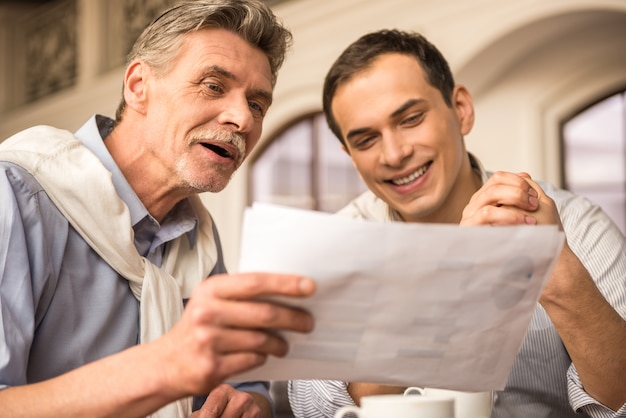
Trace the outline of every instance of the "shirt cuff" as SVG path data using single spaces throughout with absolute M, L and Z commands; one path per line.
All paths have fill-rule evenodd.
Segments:
M 567 373 L 567 379 L 568 393 L 570 404 L 576 413 L 583 412 L 593 418 L 626 418 L 626 403 L 616 412 L 605 406 L 596 400 L 585 391 L 573 362 Z

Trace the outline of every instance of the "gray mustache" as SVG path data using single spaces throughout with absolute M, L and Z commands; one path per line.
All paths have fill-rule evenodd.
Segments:
M 198 134 L 194 135 L 193 140 L 198 141 L 205 139 L 209 139 L 212 141 L 220 142 L 234 145 L 238 151 L 238 159 L 237 163 L 240 164 L 246 154 L 246 143 L 244 138 L 242 134 L 226 130 L 221 130 L 219 131 L 215 131 L 205 132 Z

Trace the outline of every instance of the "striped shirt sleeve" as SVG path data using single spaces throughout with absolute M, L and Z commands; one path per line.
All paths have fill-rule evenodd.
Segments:
M 291 408 L 295 418 L 333 418 L 336 411 L 343 406 L 356 405 L 347 390 L 347 382 L 332 380 L 293 380 L 288 382 L 288 395 Z

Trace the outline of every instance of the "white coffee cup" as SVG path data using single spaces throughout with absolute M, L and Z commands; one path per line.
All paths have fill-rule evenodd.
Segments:
M 353 413 L 359 418 L 455 418 L 454 411 L 454 398 L 450 396 L 438 395 L 412 396 L 396 395 L 376 395 L 372 396 L 366 396 L 361 398 L 361 407 L 351 406 L 345 406 L 341 408 L 335 413 L 334 418 L 340 418 L 349 413 Z
M 420 395 L 429 397 L 432 396 L 449 396 L 454 398 L 455 402 L 455 418 L 490 418 L 493 404 L 493 394 L 491 391 L 479 392 L 468 392 L 449 390 L 445 389 L 431 388 L 409 387 L 404 392 L 405 395 Z

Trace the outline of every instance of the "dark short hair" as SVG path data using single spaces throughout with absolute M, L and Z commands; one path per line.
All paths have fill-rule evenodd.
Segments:
M 281 23 L 266 4 L 260 0 L 186 0 L 166 10 L 146 27 L 134 44 L 127 58 L 127 64 L 136 59 L 142 59 L 158 74 L 165 75 L 178 55 L 180 44 L 184 35 L 203 29 L 214 28 L 224 29 L 233 32 L 253 46 L 261 50 L 268 58 L 272 75 L 272 84 L 275 84 L 278 72 L 283 63 L 286 53 L 292 42 L 291 32 Z M 116 122 L 120 121 L 126 105 L 123 95 L 116 113 Z
M 330 68 L 326 76 L 323 89 L 323 108 L 329 128 L 345 146 L 346 145 L 331 109 L 333 98 L 338 88 L 349 80 L 356 74 L 369 67 L 376 58 L 384 54 L 395 53 L 405 54 L 414 57 L 419 63 L 426 75 L 427 82 L 440 91 L 446 104 L 452 107 L 452 93 L 454 89 L 455 82 L 447 61 L 438 49 L 423 36 L 419 33 L 396 30 L 381 30 L 364 35 L 347 47 Z

